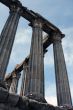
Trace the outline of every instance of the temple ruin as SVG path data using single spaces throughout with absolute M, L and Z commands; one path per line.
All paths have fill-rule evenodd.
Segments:
M 44 110 L 66 110 L 70 109 L 73 110 L 72 107 L 72 102 L 70 88 L 69 83 L 64 55 L 62 47 L 62 38 L 66 37 L 65 36 L 58 28 L 39 14 L 23 6 L 20 1 L 16 0 L 0 0 L 1 3 L 8 7 L 10 11 L 9 14 L 8 18 L 1 33 L 0 38 L 0 110 Z M 16 66 L 14 70 L 13 69 L 10 75 L 6 75 L 6 72 L 12 49 L 19 21 L 20 17 L 22 17 L 27 20 L 29 21 L 29 26 L 31 26 L 32 30 L 32 35 L 30 51 L 29 55 L 27 56 L 26 57 L 22 63 Z M 57 98 L 58 106 L 56 107 L 47 103 L 44 96 L 45 92 L 44 87 L 44 53 L 45 55 L 47 51 L 47 47 L 51 46 L 49 45 L 53 45 L 54 62 L 55 68 L 56 88 L 57 94 Z M 23 71 L 23 82 L 21 91 L 19 96 L 16 94 L 18 85 L 19 79 L 21 75 L 21 71 Z M 42 31 L 43 32 L 47 33 L 47 35 L 43 40 L 43 35 Z M 61 107 L 62 105 L 62 109 Z

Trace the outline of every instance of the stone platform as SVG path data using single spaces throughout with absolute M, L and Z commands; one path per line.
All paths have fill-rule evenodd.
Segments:
M 49 103 L 44 103 L 40 102 L 30 99 L 29 99 L 26 97 L 20 97 L 20 96 L 8 93 L 9 92 L 5 89 L 1 87 L 0 88 L 0 110 L 73 110 L 73 109 L 69 108 L 68 109 L 59 107 L 57 107 L 47 104 Z

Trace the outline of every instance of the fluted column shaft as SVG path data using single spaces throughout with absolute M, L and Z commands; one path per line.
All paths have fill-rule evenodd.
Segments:
M 57 93 L 57 97 L 58 105 L 61 106 L 65 104 L 73 105 L 72 104 L 71 95 L 70 90 L 68 77 L 67 72 L 65 61 L 62 47 L 61 40 L 61 35 L 60 34 L 56 34 L 56 32 L 53 36 L 53 45 L 54 55 L 55 69 L 56 83 Z
M 29 92 L 29 85 L 30 81 L 29 72 L 29 65 L 28 64 L 24 64 L 23 68 L 24 80 L 24 95 L 26 95 L 26 97 Z
M 19 7 L 11 6 L 10 13 L 10 14 L 4 27 L 0 37 L 0 80 L 3 80 L 4 78 L 7 67 L 9 60 L 12 48 L 14 41 L 17 28 L 20 16 L 20 8 Z
M 23 96 L 24 96 L 24 89 L 25 83 L 24 85 L 25 80 L 25 76 L 24 67 L 23 65 L 23 71 L 21 77 L 21 82 L 20 95 Z
M 30 69 L 29 70 L 30 76 L 29 74 L 30 78 L 29 90 L 29 94 L 30 94 L 34 95 L 38 97 L 39 96 L 44 97 L 44 73 L 43 62 L 44 64 L 43 59 L 43 44 L 42 29 L 42 25 L 39 20 L 35 20 L 33 23 L 33 27 L 32 31 L 33 31 L 32 35 L 31 48 L 30 53 L 30 57 L 29 64 L 30 62 L 29 67 Z

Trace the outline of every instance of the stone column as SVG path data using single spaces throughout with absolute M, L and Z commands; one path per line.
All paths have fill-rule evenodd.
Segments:
M 44 63 L 43 60 L 43 44 L 42 29 L 42 24 L 39 20 L 35 20 L 32 25 L 33 25 L 33 27 L 32 32 L 33 30 L 31 45 L 30 55 L 29 62 L 29 69 L 30 67 L 29 72 L 30 81 L 29 88 L 29 94 L 28 95 L 32 96 L 30 97 L 36 99 L 37 100 L 42 101 L 42 99 L 40 100 L 40 98 L 44 98 L 44 74 L 43 70 L 44 72 L 43 63 Z
M 29 65 L 27 63 L 23 65 L 23 69 L 24 79 L 24 95 L 27 96 L 29 92 L 28 93 L 29 89 L 29 85 L 30 81 L 29 74 Z
M 65 61 L 62 47 L 61 40 L 61 35 L 57 33 L 56 32 L 53 36 L 53 40 L 52 38 L 53 42 L 53 47 L 54 55 L 55 69 L 56 83 L 57 93 L 57 97 L 58 105 L 61 106 L 66 105 L 64 104 L 72 105 L 71 95 L 70 90 L 69 82 L 67 72 Z
M 14 41 L 17 28 L 20 16 L 20 11 L 21 11 L 19 7 L 11 6 L 10 10 L 10 14 L 6 23 L 0 37 L 0 80 L 3 80 L 4 78 L 7 67 L 9 60 L 12 48 Z
M 9 92 L 12 93 L 16 94 L 17 92 L 19 79 L 20 77 L 20 73 L 17 73 L 15 71 L 12 77 L 12 81 Z
M 24 67 L 22 72 L 21 79 L 21 85 L 20 92 L 20 96 L 24 96 L 24 84 L 25 80 L 24 82 L 25 78 Z

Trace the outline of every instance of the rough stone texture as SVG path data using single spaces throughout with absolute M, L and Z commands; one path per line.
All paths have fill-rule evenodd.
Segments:
M 43 103 L 30 99 L 29 99 L 26 97 L 20 97 L 20 96 L 8 93 L 9 92 L 5 89 L 1 87 L 0 88 L 0 110 L 73 110 L 73 107 L 72 109 L 70 108 L 68 109 L 64 108 L 64 109 L 59 107 L 55 107 L 51 105 L 50 105 L 47 103 Z

